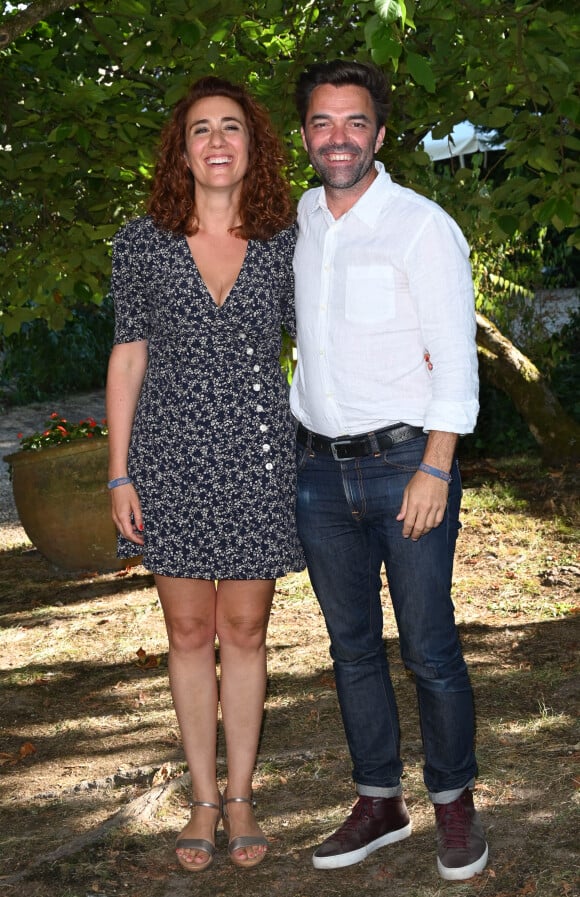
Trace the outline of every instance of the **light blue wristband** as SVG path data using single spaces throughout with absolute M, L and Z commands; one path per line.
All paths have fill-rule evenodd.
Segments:
M 451 475 L 444 471 L 437 468 L 431 466 L 421 461 L 418 468 L 421 471 L 444 481 L 448 484 L 451 483 L 452 479 Z
M 123 477 L 119 477 L 111 480 L 107 483 L 107 488 L 110 490 L 123 485 L 132 485 L 133 483 L 132 479 L 127 476 Z

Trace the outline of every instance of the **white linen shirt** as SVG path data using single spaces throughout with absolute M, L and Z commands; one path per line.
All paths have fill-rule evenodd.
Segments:
M 399 422 L 434 430 L 463 434 L 474 431 L 478 410 L 478 385 L 473 288 L 468 246 L 457 224 L 435 203 L 409 189 L 394 184 L 381 162 L 374 162 L 379 175 L 349 211 L 336 221 L 328 208 L 323 187 L 310 190 L 301 198 L 298 209 L 299 234 L 294 259 L 296 281 L 297 361 L 290 397 L 293 414 L 306 428 L 328 437 L 362 434 Z

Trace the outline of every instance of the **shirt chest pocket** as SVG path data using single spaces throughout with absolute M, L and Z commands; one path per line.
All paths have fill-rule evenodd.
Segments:
M 346 275 L 345 294 L 345 318 L 354 323 L 379 323 L 394 319 L 396 312 L 395 272 L 393 266 L 383 265 L 354 265 L 348 267 Z

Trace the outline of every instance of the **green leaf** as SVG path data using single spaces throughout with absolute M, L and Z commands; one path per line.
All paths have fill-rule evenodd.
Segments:
M 514 110 L 508 107 L 502 106 L 495 106 L 495 107 L 486 111 L 483 123 L 486 127 L 495 128 L 501 128 L 513 122 L 514 114 Z
M 185 21 L 179 21 L 178 25 L 175 31 L 177 37 L 188 46 L 193 46 L 199 43 L 202 37 L 203 32 L 202 29 L 198 23 L 193 21 L 189 22 Z
M 230 29 L 228 26 L 222 26 L 212 33 L 210 39 L 213 43 L 214 42 L 218 43 L 222 41 L 229 35 Z
M 164 101 L 167 107 L 170 108 L 176 104 L 180 99 L 184 97 L 191 79 L 186 80 L 188 81 L 181 80 L 174 83 L 166 90 L 164 97 Z
M 557 174 L 561 173 L 561 167 L 554 152 L 551 152 L 548 146 L 537 145 L 529 148 L 527 159 L 528 164 L 534 169 L 541 170 Z
M 139 15 L 150 13 L 150 3 L 139 0 L 117 0 L 119 12 L 132 14 L 135 13 Z
M 558 107 L 560 114 L 564 117 L 569 119 L 575 123 L 580 125 L 580 99 L 571 96 L 563 98 Z
M 72 134 L 74 129 L 72 125 L 66 124 L 61 124 L 51 132 L 47 138 L 47 143 L 61 143 L 68 140 Z
M 429 63 L 424 57 L 412 52 L 407 52 L 405 57 L 409 71 L 416 83 L 423 87 L 430 93 L 435 93 L 436 84 L 432 69 Z
M 510 236 L 514 235 L 517 231 L 519 222 L 517 217 L 508 215 L 503 215 L 498 217 L 498 223 L 502 230 L 506 235 Z
M 375 8 L 379 16 L 385 23 L 390 24 L 401 18 L 403 28 L 405 24 L 406 10 L 405 3 L 401 0 L 379 0 L 375 0 Z
M 571 225 L 575 218 L 576 214 L 572 203 L 562 197 L 553 196 L 544 202 L 539 204 L 535 209 L 536 219 L 543 224 L 548 224 L 552 223 L 559 228 Z
M 560 72 L 566 75 L 570 75 L 570 69 L 564 60 L 556 56 L 548 56 L 549 60 L 551 64 L 552 68 L 556 69 Z
M 24 128 L 41 121 L 41 116 L 36 113 L 27 116 L 21 119 L 17 119 L 14 123 L 16 127 L 20 128 Z
M 91 136 L 90 132 L 85 127 L 79 126 L 76 131 L 76 137 L 81 147 L 85 150 L 89 148 L 91 141 Z
M 364 28 L 364 35 L 367 46 L 371 47 L 375 45 L 375 40 L 380 39 L 376 37 L 377 33 L 381 33 L 384 32 L 384 24 L 378 15 L 372 15 L 366 22 Z
M 401 44 L 388 33 L 383 33 L 380 37 L 373 42 L 372 56 L 374 63 L 380 66 L 385 64 L 390 61 L 395 61 L 400 58 L 403 49 Z

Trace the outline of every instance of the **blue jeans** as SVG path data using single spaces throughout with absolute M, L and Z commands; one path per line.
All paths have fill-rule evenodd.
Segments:
M 472 689 L 459 642 L 450 592 L 455 545 L 458 532 L 461 485 L 457 462 L 453 467 L 446 516 L 439 526 L 415 542 L 402 538 L 402 523 L 396 520 L 404 489 L 423 458 L 426 437 L 418 437 L 379 454 L 341 462 L 298 443 L 298 531 L 305 550 L 310 578 L 326 621 L 342 717 L 353 764 L 353 778 L 361 794 L 399 794 L 402 769 L 398 712 L 383 640 L 383 620 L 381 602 L 381 568 L 384 563 L 399 634 L 400 650 L 405 667 L 415 675 L 425 759 L 424 780 L 433 800 L 472 784 L 477 771 L 474 749 L 474 713 Z

